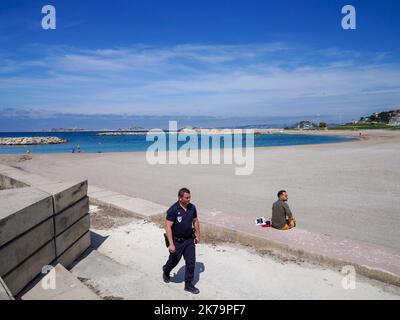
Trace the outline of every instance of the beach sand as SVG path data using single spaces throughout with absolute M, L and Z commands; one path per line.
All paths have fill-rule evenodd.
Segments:
M 334 236 L 351 238 L 389 247 L 400 248 L 400 131 L 378 130 L 362 131 L 361 139 L 356 141 L 332 144 L 255 148 L 255 168 L 253 174 L 248 176 L 235 176 L 235 165 L 157 165 L 153 166 L 147 163 L 145 153 L 141 152 L 89 154 L 82 153 L 78 154 L 32 154 L 32 160 L 17 162 L 17 155 L 0 155 L 0 163 L 11 165 L 50 178 L 67 180 L 88 179 L 90 185 L 145 199 L 168 206 L 176 201 L 177 191 L 182 185 L 192 190 L 192 202 L 196 204 L 200 213 L 204 210 L 246 216 L 251 221 L 260 216 L 271 217 L 271 205 L 276 199 L 277 190 L 284 189 L 288 191 L 290 207 L 297 218 L 298 228 Z M 337 131 L 307 132 L 303 134 L 317 134 L 342 135 L 359 137 L 359 131 Z

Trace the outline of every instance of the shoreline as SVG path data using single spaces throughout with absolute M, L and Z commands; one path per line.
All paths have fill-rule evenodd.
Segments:
M 320 131 L 306 130 L 299 132 L 295 130 L 286 130 L 284 134 L 293 135 L 291 134 L 320 135 L 346 137 L 353 138 L 354 140 L 335 142 L 303 144 L 276 146 L 266 146 L 254 147 L 254 153 L 265 151 L 294 150 L 298 148 L 303 149 L 322 148 L 322 149 L 326 148 L 330 149 L 336 146 L 346 145 L 347 146 L 363 144 L 367 143 L 370 144 L 389 142 L 396 138 L 400 141 L 400 131 L 394 131 L 383 129 L 375 129 L 373 130 L 361 130 L 362 134 L 361 137 L 357 134 L 361 131 L 338 130 L 332 131 Z M 87 156 L 91 158 L 117 156 L 119 155 L 124 156 L 129 155 L 146 156 L 147 151 L 123 151 L 101 152 L 86 152 L 82 151 L 79 153 L 63 152 L 41 153 L 29 153 L 30 156 L 39 157 L 47 157 L 47 156 L 56 158 L 61 157 L 70 157 L 74 158 L 78 157 Z M 0 163 L 8 165 L 16 161 L 8 158 L 22 157 L 25 153 L 18 154 L 0 153 Z M 319 134 L 323 132 L 326 134 Z
M 281 148 L 289 147 L 291 148 L 299 146 L 301 147 L 306 146 L 315 146 L 332 145 L 354 143 L 359 142 L 363 140 L 368 140 L 368 137 L 364 136 L 360 137 L 343 132 L 345 134 L 320 134 L 326 131 L 306 131 L 287 130 L 276 134 L 289 135 L 306 135 L 323 136 L 327 136 L 348 137 L 356 140 L 342 141 L 336 142 L 314 143 L 309 143 L 289 145 L 275 146 L 264 146 L 254 147 L 254 150 L 264 149 Z M 146 154 L 147 151 L 122 151 L 100 152 L 85 152 L 84 150 L 78 153 L 81 154 L 96 154 L 100 155 L 109 154 Z M 38 152 L 32 153 L 35 155 L 66 155 L 71 154 L 70 150 L 69 152 Z M 10 156 L 20 156 L 25 153 L 0 153 L 0 161 L 1 157 Z M 21 146 L 23 147 L 36 146 L 34 145 L 12 145 L 8 147 L 17 147 Z M 271 134 L 263 134 L 266 135 L 275 135 L 275 132 Z

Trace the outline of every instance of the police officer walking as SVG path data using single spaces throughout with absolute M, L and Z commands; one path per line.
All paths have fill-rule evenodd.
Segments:
M 178 193 L 178 201 L 168 209 L 165 224 L 166 235 L 169 243 L 169 259 L 163 267 L 163 279 L 167 284 L 170 280 L 170 272 L 179 262 L 183 255 L 185 262 L 185 285 L 184 290 L 188 291 L 194 294 L 199 294 L 199 289 L 194 286 L 192 282 L 194 277 L 195 264 L 196 260 L 195 251 L 195 244 L 200 242 L 200 227 L 198 218 L 196 208 L 190 201 L 191 197 L 190 192 L 187 188 L 181 188 Z

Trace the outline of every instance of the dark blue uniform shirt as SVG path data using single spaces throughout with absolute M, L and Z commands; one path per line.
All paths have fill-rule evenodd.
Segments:
M 166 219 L 174 223 L 172 227 L 172 232 L 174 236 L 179 238 L 183 237 L 184 238 L 189 238 L 193 233 L 193 219 L 197 218 L 197 211 L 195 205 L 189 203 L 186 211 L 182 208 L 178 201 L 174 204 L 168 209 Z

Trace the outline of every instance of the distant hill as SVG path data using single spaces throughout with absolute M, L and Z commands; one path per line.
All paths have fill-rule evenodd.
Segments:
M 395 110 L 379 112 L 374 113 L 369 116 L 363 117 L 361 117 L 359 121 L 356 122 L 356 124 L 381 124 L 396 125 L 400 125 L 400 108 Z
M 116 130 L 114 131 L 132 131 L 145 130 L 145 128 L 138 126 L 130 126 L 126 128 L 119 128 Z
M 88 131 L 90 130 L 79 128 L 53 128 L 51 129 L 47 129 L 39 130 L 39 132 L 79 132 Z

